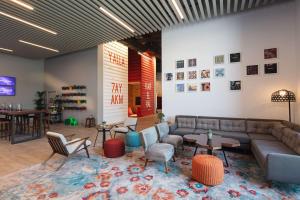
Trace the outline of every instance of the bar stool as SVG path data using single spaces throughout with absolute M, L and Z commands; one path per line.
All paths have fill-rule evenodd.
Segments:
M 1 120 L 0 123 L 0 138 L 4 138 L 6 139 L 8 138 L 10 142 L 11 133 L 10 122 L 10 121 Z
M 90 117 L 86 118 L 85 128 L 86 126 L 86 128 L 89 127 L 87 128 L 95 127 L 96 126 L 95 119 L 94 117 Z

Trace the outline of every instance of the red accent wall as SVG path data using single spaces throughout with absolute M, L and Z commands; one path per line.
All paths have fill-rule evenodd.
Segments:
M 155 98 L 155 84 L 154 86 L 155 80 L 155 71 L 154 67 L 155 65 L 154 60 L 149 54 L 145 53 L 141 57 L 141 87 L 140 85 L 141 91 L 141 115 L 144 116 L 154 114 L 155 110 L 154 106 L 155 104 L 154 100 Z
M 140 82 L 141 78 L 141 57 L 136 51 L 129 49 L 128 56 L 128 81 L 131 82 Z

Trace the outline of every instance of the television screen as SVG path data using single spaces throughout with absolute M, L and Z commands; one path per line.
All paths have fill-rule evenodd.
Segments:
M 141 98 L 140 97 L 136 97 L 135 100 L 135 105 L 141 105 Z
M 15 77 L 5 76 L 0 76 L 0 86 L 15 86 L 16 84 L 16 79 Z
M 0 85 L 0 96 L 15 96 L 15 86 L 10 86 Z

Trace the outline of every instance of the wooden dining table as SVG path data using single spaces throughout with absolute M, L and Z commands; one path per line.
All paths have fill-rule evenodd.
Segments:
M 28 109 L 24 109 L 20 111 L 14 110 L 0 110 L 0 115 L 3 115 L 10 120 L 11 126 L 11 144 L 14 144 L 23 142 L 27 141 L 41 138 L 44 133 L 43 132 L 44 128 L 43 127 L 43 121 L 44 117 L 47 112 L 46 110 L 40 110 Z M 39 126 L 36 133 L 31 135 L 33 136 L 32 137 L 24 138 L 26 139 L 17 140 L 16 136 L 21 133 L 17 131 L 16 125 L 17 127 L 17 118 L 23 116 L 27 116 L 31 115 L 39 115 Z

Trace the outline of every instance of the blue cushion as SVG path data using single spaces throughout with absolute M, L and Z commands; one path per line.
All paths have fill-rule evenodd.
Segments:
M 126 136 L 126 145 L 130 147 L 137 147 L 141 146 L 140 136 L 139 133 L 138 133 L 134 131 L 131 131 L 127 133 Z

